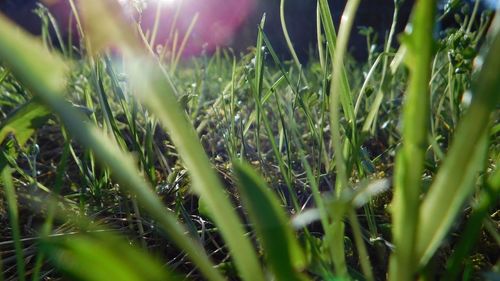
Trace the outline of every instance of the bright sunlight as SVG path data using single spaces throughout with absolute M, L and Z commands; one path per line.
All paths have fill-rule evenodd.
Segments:
M 172 5 L 181 1 L 182 0 L 156 0 L 163 4 L 170 5 Z

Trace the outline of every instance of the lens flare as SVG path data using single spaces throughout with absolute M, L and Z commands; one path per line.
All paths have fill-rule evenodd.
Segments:
M 162 3 L 162 4 L 171 5 L 176 4 L 174 3 L 181 1 L 179 0 L 156 0 L 158 1 Z
M 240 27 L 247 19 L 255 7 L 256 0 L 185 0 L 157 0 L 170 5 L 162 5 L 161 18 L 156 41 L 159 44 L 165 44 L 167 48 L 178 50 L 184 38 L 188 36 L 183 52 L 184 57 L 200 54 L 205 51 L 210 53 L 219 46 L 225 46 L 229 44 Z M 145 30 L 151 29 L 154 25 L 157 5 L 149 5 L 142 18 L 142 25 Z M 194 27 L 190 31 L 190 26 L 195 17 L 198 17 Z M 178 37 L 177 40 L 173 40 L 176 33 Z
M 217 47 L 230 45 L 241 26 L 245 23 L 256 7 L 257 0 L 112 0 L 118 2 L 122 7 L 121 11 L 115 11 L 123 14 L 132 21 L 140 21 L 145 34 L 151 34 L 156 27 L 155 50 L 159 45 L 165 50 L 175 50 L 177 54 L 182 46 L 182 56 L 187 57 L 200 54 L 204 52 L 213 52 Z M 62 30 L 65 34 L 70 21 L 68 15 L 72 12 L 67 1 L 58 1 L 48 6 L 57 19 Z M 74 20 L 71 27 L 73 34 L 78 34 Z M 77 4 L 86 0 L 74 0 Z M 191 28 L 194 18 L 198 19 Z M 157 15 L 161 16 L 157 22 Z

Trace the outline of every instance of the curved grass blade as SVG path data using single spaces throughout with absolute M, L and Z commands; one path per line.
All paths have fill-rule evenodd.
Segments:
M 330 88 L 330 95 L 329 99 L 330 111 L 330 124 L 331 136 L 335 153 L 336 173 L 336 195 L 339 199 L 343 190 L 348 188 L 349 181 L 348 180 L 350 172 L 347 166 L 348 161 L 344 157 L 344 151 L 341 136 L 341 131 L 340 104 L 343 105 L 346 118 L 352 127 L 352 136 L 344 144 L 351 142 L 351 144 L 355 143 L 354 137 L 355 133 L 354 110 L 343 63 L 345 54 L 347 53 L 347 46 L 355 16 L 361 0 L 350 0 L 346 4 L 339 30 L 339 36 L 335 52 L 331 48 L 331 55 L 333 59 L 332 72 L 332 82 Z M 332 232 L 334 236 L 331 247 L 337 252 L 333 257 L 333 261 L 338 275 L 344 278 L 348 276 L 345 258 L 343 236 L 344 238 L 344 224 L 340 215 L 334 213 L 333 217 Z M 327 38 L 334 36 L 327 34 Z M 326 1 L 322 2 L 327 6 Z M 325 22 L 324 24 L 334 24 Z
M 355 119 L 353 99 L 349 83 L 347 76 L 347 73 L 343 64 L 341 64 L 341 71 L 338 72 L 341 73 L 341 79 L 339 79 L 340 87 L 341 90 L 340 99 L 342 106 L 343 111 L 350 126 L 354 135 L 355 131 Z M 329 5 L 327 0 L 318 0 L 319 4 L 320 14 L 323 28 L 325 32 L 325 36 L 330 57 L 334 59 L 336 50 L 337 38 Z
M 342 82 L 345 75 L 343 63 L 345 54 L 347 53 L 347 46 L 355 15 L 360 2 L 360 0 L 351 0 L 347 2 L 342 18 L 342 21 L 339 30 L 339 36 L 335 52 L 332 54 L 333 60 L 332 70 L 333 76 L 330 91 L 330 122 L 332 138 L 335 151 L 335 158 L 337 169 L 337 180 L 340 186 L 336 191 L 338 196 L 348 185 L 348 173 L 346 169 L 346 160 L 343 155 L 343 149 L 341 137 L 341 128 L 339 103 L 343 103 L 343 96 L 346 96 L 349 101 L 349 111 L 345 112 L 348 120 L 353 120 L 351 116 L 354 112 L 354 108 L 352 104 L 352 98 L 349 92 L 344 89 L 344 82 Z
M 41 246 L 43 251 L 48 255 L 58 268 L 62 272 L 72 279 L 86 281 L 96 281 L 119 280 L 123 281 L 158 280 L 181 280 L 165 270 L 161 264 L 143 251 L 128 244 L 128 242 L 113 235 L 108 234 L 104 233 L 93 233 L 81 234 L 65 238 L 54 238 L 43 241 Z
M 12 133 L 20 146 L 24 146 L 27 140 L 32 136 L 36 129 L 40 128 L 43 125 L 50 119 L 51 113 L 46 107 L 37 101 L 32 99 L 21 106 L 9 114 L 9 116 L 0 123 L 0 143 L 2 143 L 7 136 Z
M 280 3 L 280 18 L 283 34 L 289 50 L 296 65 L 299 70 L 301 70 L 302 66 L 296 52 L 292 42 L 289 35 L 286 23 L 285 16 L 285 0 L 281 0 Z
M 251 281 L 265 280 L 256 254 L 232 205 L 226 195 L 224 189 L 213 168 L 186 113 L 178 106 L 176 90 L 166 70 L 145 51 L 140 46 L 128 24 L 109 11 L 107 3 L 117 3 L 113 1 L 88 1 L 80 2 L 83 12 L 82 16 L 86 30 L 86 35 L 94 44 L 98 44 L 98 48 L 91 47 L 95 50 L 104 48 L 111 43 L 123 50 L 126 58 L 126 68 L 132 87 L 140 100 L 158 119 L 170 136 L 187 168 L 192 178 L 194 191 L 201 197 L 212 216 L 233 255 L 232 256 L 240 275 L 244 280 Z M 115 32 L 112 39 L 106 38 L 107 34 L 100 28 L 104 24 L 110 32 Z
M 198 194 L 217 225 L 232 254 L 240 275 L 246 281 L 264 280 L 263 274 L 258 261 L 257 256 L 249 240 L 245 235 L 244 228 L 226 194 L 219 179 L 215 173 L 194 129 L 187 116 L 178 105 L 172 84 L 162 75 L 162 69 L 154 63 L 148 64 L 146 59 L 129 64 L 129 71 L 135 91 L 142 94 L 141 100 L 155 115 L 168 132 L 192 178 L 194 191 Z
M 500 161 L 497 161 L 496 166 L 497 168 L 489 178 L 483 189 L 478 197 L 477 203 L 473 207 L 473 211 L 468 221 L 461 239 L 450 258 L 449 258 L 446 266 L 447 270 L 443 280 L 448 281 L 457 280 L 461 272 L 461 268 L 463 267 L 463 261 L 467 258 L 479 237 L 485 218 L 487 218 L 489 212 L 498 200 L 500 196 L 500 167 Z
M 0 14 L 0 56 L 8 65 L 13 74 L 44 102 L 51 109 L 58 114 L 71 134 L 83 145 L 93 150 L 98 159 L 106 166 L 110 168 L 114 177 L 122 187 L 137 197 L 139 203 L 173 240 L 177 245 L 187 253 L 207 279 L 214 280 L 223 280 L 222 276 L 215 269 L 200 244 L 185 236 L 186 230 L 176 219 L 172 212 L 165 208 L 148 183 L 140 176 L 132 156 L 119 149 L 107 135 L 88 122 L 82 114 L 63 99 L 69 68 L 62 58 L 45 50 L 40 42 L 19 29 Z M 51 65 L 51 71 L 49 72 L 39 67 Z
M 482 165 L 481 160 L 485 155 L 485 144 L 490 123 L 490 116 L 500 102 L 500 96 L 498 92 L 500 88 L 500 79 L 498 79 L 498 72 L 500 68 L 500 21 L 497 17 L 495 24 L 496 29 L 488 53 L 484 59 L 484 65 L 472 89 L 474 96 L 471 106 L 462 118 L 455 132 L 453 141 L 446 158 L 421 206 L 419 224 L 418 238 L 416 251 L 420 264 L 425 264 L 436 250 L 452 225 L 456 216 L 467 197 L 474 190 L 474 181 L 478 171 L 478 165 Z
M 304 276 L 297 271 L 305 266 L 305 258 L 294 234 L 290 223 L 279 204 L 279 200 L 275 196 L 263 180 L 249 165 L 244 163 L 234 162 L 233 164 L 235 173 L 238 179 L 238 189 L 241 195 L 244 206 L 248 213 L 254 229 L 255 229 L 267 261 L 277 280 L 307 280 Z

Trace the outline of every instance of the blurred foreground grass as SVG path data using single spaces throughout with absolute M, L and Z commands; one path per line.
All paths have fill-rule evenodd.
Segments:
M 390 31 L 385 47 L 369 48 L 370 60 L 364 64 L 351 62 L 347 53 L 347 44 L 359 0 L 349 0 L 337 35 L 326 0 L 318 0 L 317 26 L 319 48 L 306 65 L 295 57 L 293 63 L 280 60 L 266 36 L 265 16 L 256 31 L 257 45 L 247 54 L 234 54 L 229 50 L 218 50 L 215 54 L 178 62 L 183 49 L 155 46 L 149 35 L 157 31 L 144 31 L 111 12 L 120 9 L 116 1 L 87 0 L 73 6 L 81 43 L 78 47 L 48 38 L 32 38 L 0 15 L 0 167 L 2 171 L 0 217 L 2 224 L 0 247 L 2 279 L 50 279 L 63 277 L 79 280 L 168 280 L 172 279 L 243 280 L 421 280 L 477 280 L 498 278 L 498 197 L 500 190 L 499 154 L 500 20 L 493 11 L 464 10 L 457 27 L 435 35 L 436 1 L 422 0 L 415 5 L 409 33 L 400 36 L 401 46 L 397 51 L 390 47 L 397 36 Z M 291 53 L 295 54 L 283 19 L 283 28 Z M 50 18 L 46 9 L 38 14 Z

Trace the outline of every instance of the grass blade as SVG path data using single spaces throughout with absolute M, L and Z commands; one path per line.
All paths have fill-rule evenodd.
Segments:
M 168 132 L 193 180 L 193 188 L 208 209 L 221 232 L 230 249 L 234 253 L 233 258 L 243 279 L 248 280 L 264 280 L 256 254 L 245 234 L 243 227 L 232 206 L 199 141 L 198 137 L 187 116 L 177 105 L 177 101 L 171 84 L 165 79 L 159 66 L 154 63 L 147 64 L 142 60 L 129 65 L 129 72 L 133 78 L 132 83 L 137 93 L 142 93 L 141 100 L 155 115 Z
M 329 5 L 327 0 L 319 0 L 319 5 L 321 18 L 323 27 L 325 32 L 325 36 L 327 43 L 328 50 L 331 58 L 334 62 L 337 42 L 337 37 Z M 355 122 L 354 107 L 350 88 L 349 83 L 345 69 L 343 64 L 341 64 L 341 71 L 339 71 L 341 78 L 339 81 L 341 89 L 340 99 L 341 101 L 343 111 L 346 116 L 347 121 L 350 126 L 353 130 L 352 131 L 354 134 Z
M 348 96 L 350 103 L 349 108 L 352 109 L 352 115 L 354 111 L 352 104 L 352 99 L 349 92 L 343 89 L 342 74 L 344 73 L 343 66 L 344 58 L 347 52 L 347 47 L 350 34 L 354 21 L 354 17 L 360 2 L 359 0 L 351 0 L 347 2 L 342 18 L 342 21 L 339 30 L 339 36 L 337 44 L 337 48 L 333 56 L 333 63 L 332 70 L 333 76 L 330 91 L 330 119 L 332 138 L 334 144 L 337 173 L 338 182 L 340 186 L 337 191 L 337 196 L 341 194 L 343 188 L 348 187 L 348 176 L 343 151 L 341 136 L 340 115 L 339 104 L 342 100 L 342 96 Z M 347 118 L 349 118 L 349 113 L 346 112 Z
M 181 280 L 164 270 L 162 265 L 145 252 L 131 246 L 128 242 L 113 235 L 98 232 L 77 235 L 69 238 L 54 238 L 46 240 L 42 244 L 42 248 L 62 272 L 71 277 L 71 279 L 94 281 L 117 280 L 129 281 L 150 280 Z
M 493 182 L 495 177 L 500 178 L 500 169 L 499 168 L 490 176 L 490 180 L 486 183 L 483 190 L 479 196 L 478 201 L 474 208 L 461 239 L 447 263 L 447 272 L 443 280 L 448 281 L 457 280 L 463 266 L 463 261 L 464 261 L 476 242 L 480 234 L 484 219 L 488 217 L 488 213 L 498 200 L 500 193 L 500 184 Z M 497 167 L 499 167 L 500 161 L 497 161 Z
M 455 217 L 466 198 L 473 191 L 474 181 L 477 171 L 477 158 L 485 157 L 485 151 L 481 149 L 490 124 L 490 115 L 500 102 L 498 72 L 500 68 L 500 21 L 497 17 L 495 30 L 489 51 L 484 60 L 484 65 L 475 84 L 472 89 L 474 96 L 471 106 L 461 120 L 456 130 L 453 142 L 446 158 L 422 204 L 419 221 L 420 227 L 418 233 L 417 254 L 421 264 L 425 264 L 435 251 L 453 223 Z
M 0 142 L 1 144 L 10 133 L 14 134 L 19 145 L 23 146 L 36 130 L 46 123 L 49 119 L 51 115 L 50 111 L 43 105 L 37 101 L 32 99 L 19 107 L 7 116 L 7 118 L 2 121 L 0 125 Z
M 264 66 L 263 61 L 264 57 L 263 44 L 263 39 L 262 32 L 259 30 L 264 27 L 266 19 L 265 13 L 260 22 L 255 54 L 255 60 L 254 67 L 255 75 L 253 88 L 252 92 L 255 100 L 256 114 L 256 145 L 258 157 L 262 164 L 262 155 L 260 135 L 262 107 L 262 92 L 263 80 Z
M 227 196 L 221 183 L 214 171 L 194 129 L 187 115 L 178 105 L 176 91 L 166 70 L 156 61 L 140 50 L 138 41 L 132 36 L 132 32 L 127 24 L 109 12 L 107 5 L 99 0 L 81 2 L 83 13 L 86 34 L 98 48 L 93 46 L 94 50 L 105 48 L 109 43 L 118 44 L 123 50 L 126 55 L 126 69 L 130 78 L 130 82 L 140 101 L 153 113 L 168 132 L 193 180 L 193 189 L 203 200 L 215 221 L 230 249 L 234 253 L 233 258 L 241 276 L 245 280 L 263 280 L 264 278 L 257 256 L 249 240 L 245 235 L 244 228 Z M 101 30 L 101 25 L 106 25 L 108 30 L 114 32 L 115 38 L 106 38 L 106 31 Z M 106 22 L 94 20 L 106 18 Z
M 159 224 L 169 235 L 175 243 L 187 253 L 209 280 L 223 280 L 222 276 L 216 271 L 200 244 L 185 236 L 186 231 L 177 221 L 172 213 L 166 209 L 147 183 L 139 174 L 133 158 L 119 149 L 109 138 L 109 136 L 90 124 L 82 114 L 62 98 L 65 88 L 65 79 L 69 73 L 69 68 L 61 58 L 48 52 L 41 46 L 40 42 L 20 30 L 7 20 L 4 16 L 0 15 L 0 56 L 9 66 L 13 74 L 28 87 L 32 89 L 44 103 L 60 116 L 65 125 L 75 138 L 79 140 L 81 144 L 93 150 L 100 161 L 111 169 L 120 186 L 136 196 L 139 203 Z M 51 72 L 41 69 L 39 65 L 52 65 Z
M 63 178 L 67 168 L 67 164 L 70 152 L 70 146 L 69 142 L 66 142 L 56 172 L 56 176 L 53 189 L 54 194 L 59 195 L 61 188 L 63 184 Z M 45 238 L 49 236 L 52 231 L 56 208 L 55 204 L 49 204 L 45 221 L 42 227 L 41 235 Z M 45 257 L 43 252 L 39 252 L 35 260 L 35 265 L 33 270 L 32 279 L 33 281 L 40 280 L 40 272 L 42 268 Z
M 283 34 L 289 50 L 296 65 L 299 71 L 300 71 L 302 67 L 295 50 L 292 42 L 289 35 L 285 19 L 285 0 L 281 0 L 280 3 L 280 18 Z
M 278 280 L 305 280 L 305 277 L 296 271 L 305 265 L 304 256 L 287 218 L 279 204 L 279 201 L 259 175 L 256 174 L 248 164 L 233 162 L 234 170 L 239 182 L 238 187 L 245 207 L 256 231 L 268 263 Z
M 17 206 L 16 191 L 13 183 L 11 174 L 10 167 L 7 166 L 2 169 L 1 174 L 2 183 L 4 190 L 8 206 L 9 216 L 10 221 L 12 230 L 12 235 L 14 242 L 16 257 L 18 277 L 20 281 L 25 281 L 25 266 L 23 249 L 20 237 L 19 216 Z
M 415 245 L 418 221 L 422 179 L 429 127 L 430 99 L 430 89 L 429 84 L 431 77 L 431 69 L 434 46 L 433 33 L 437 4 L 435 0 L 421 0 L 414 5 L 411 33 L 402 38 L 408 52 L 406 60 L 410 73 L 405 103 L 403 107 L 403 145 L 397 155 L 394 182 L 395 186 L 392 210 L 393 224 L 393 238 L 396 249 L 391 257 L 389 275 L 389 280 L 412 280 L 415 272 Z
M 339 30 L 339 36 L 335 52 L 333 52 L 333 45 L 331 49 L 333 59 L 332 72 L 332 79 L 329 102 L 330 106 L 330 124 L 331 136 L 335 153 L 336 173 L 336 195 L 339 199 L 343 190 L 349 186 L 349 177 L 344 156 L 344 151 L 341 136 L 340 109 L 339 106 L 341 102 L 344 107 L 344 111 L 347 119 L 352 121 L 351 126 L 354 126 L 354 110 L 346 77 L 343 64 L 345 56 L 347 52 L 347 46 L 355 16 L 360 0 L 349 0 L 346 5 Z M 333 259 L 337 273 L 342 277 L 347 276 L 347 269 L 345 259 L 343 240 L 344 234 L 344 223 L 341 217 L 337 215 L 334 219 L 332 232 L 334 236 L 331 246 L 337 253 L 333 255 Z M 327 35 L 327 39 L 334 34 Z M 333 23 L 323 23 L 327 25 Z M 353 129 L 352 134 L 356 133 Z

